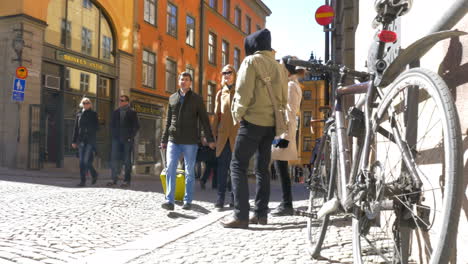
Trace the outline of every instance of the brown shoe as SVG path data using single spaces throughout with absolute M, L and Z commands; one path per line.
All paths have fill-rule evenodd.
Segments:
M 247 229 L 249 225 L 249 222 L 245 220 L 232 219 L 230 220 L 221 222 L 221 225 L 225 228 L 238 228 Z
M 267 225 L 267 217 L 259 217 L 255 215 L 253 216 L 249 219 L 249 224 L 256 224 L 263 225 Z

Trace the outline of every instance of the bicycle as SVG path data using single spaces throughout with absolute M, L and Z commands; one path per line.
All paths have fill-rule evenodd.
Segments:
M 289 64 L 305 67 L 312 71 L 334 74 L 338 79 L 330 118 L 322 120 L 325 124 L 318 155 L 311 176 L 306 182 L 310 192 L 308 211 L 296 213 L 308 217 L 307 233 L 312 257 L 319 258 L 331 217 L 343 212 L 352 217 L 353 263 L 448 263 L 457 229 L 463 191 L 461 137 L 460 126 L 455 106 L 449 90 L 440 76 L 422 67 L 405 70 L 405 66 L 423 54 L 418 51 L 416 55 L 410 53 L 420 49 L 428 50 L 441 39 L 467 34 L 459 31 L 436 32 L 414 43 L 396 57 L 394 52 L 398 48 L 392 30 L 395 26 L 395 20 L 410 10 L 412 1 L 383 0 L 376 2 L 377 20 L 381 29 L 378 42 L 371 47 L 368 63 L 369 72 L 361 72 L 330 63 L 324 65 L 309 61 L 289 60 Z M 343 105 L 344 95 L 365 95 L 346 114 Z M 359 80 L 357 84 L 343 85 L 348 77 Z M 353 138 L 351 151 L 349 137 Z

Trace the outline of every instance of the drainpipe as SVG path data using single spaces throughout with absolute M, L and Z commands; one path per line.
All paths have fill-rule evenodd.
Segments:
M 204 69 L 204 41 L 205 37 L 204 33 L 205 25 L 205 5 L 204 0 L 200 0 L 200 24 L 199 51 L 199 81 L 199 92 L 198 90 L 199 95 L 203 97 Z

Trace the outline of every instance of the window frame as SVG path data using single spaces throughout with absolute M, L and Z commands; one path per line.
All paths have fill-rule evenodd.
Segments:
M 168 57 L 167 59 L 166 57 L 165 78 L 165 91 L 172 94 L 173 92 L 174 94 L 177 90 L 177 61 Z M 173 74 L 174 86 L 174 90 L 172 91 L 168 89 L 168 74 Z M 168 69 L 168 66 L 171 62 L 173 66 L 174 64 L 174 72 L 170 72 Z
M 166 14 L 166 34 L 167 34 L 177 39 L 178 29 L 178 7 L 174 4 L 170 2 L 167 3 Z M 170 12 L 169 10 L 170 6 L 174 7 L 175 11 L 175 15 Z M 170 22 L 172 18 L 175 18 L 175 26 L 173 26 Z M 172 29 L 174 29 L 174 33 L 173 35 Z
M 304 135 L 303 140 L 302 152 L 311 152 L 313 149 L 312 145 L 313 143 L 312 137 L 310 136 L 305 136 Z M 308 146 L 309 146 L 309 148 L 305 148 Z
M 241 50 L 239 48 L 235 47 L 233 53 L 234 51 L 233 60 L 233 65 L 236 71 L 238 71 L 241 63 L 240 56 L 241 58 Z M 235 55 L 237 54 L 238 56 Z
M 147 88 L 154 89 L 156 89 L 156 54 L 153 52 L 149 50 L 145 49 L 143 49 L 142 56 L 142 85 Z M 143 78 L 143 74 L 145 74 L 145 64 L 146 66 L 146 79 L 148 79 L 148 74 L 150 67 L 152 70 L 152 82 L 150 79 L 150 82 L 146 82 L 145 78 Z M 150 55 L 153 59 L 153 63 L 152 65 L 149 59 L 149 57 Z M 146 62 L 145 59 L 145 53 L 148 54 L 148 59 Z
M 209 2 L 209 6 L 212 8 L 217 11 L 218 5 L 218 0 L 210 0 Z M 214 5 L 211 4 L 214 3 Z
M 229 20 L 230 18 L 230 14 L 231 4 L 230 0 L 223 0 L 223 4 L 222 15 L 225 19 Z
M 237 5 L 234 10 L 234 25 L 239 28 L 242 28 L 242 11 Z
M 217 84 L 216 83 L 212 81 L 208 81 L 207 89 L 207 93 L 206 108 L 208 114 L 214 114 L 215 103 L 216 89 Z
M 249 35 L 252 33 L 251 28 L 252 20 L 250 16 L 246 14 L 245 17 L 245 29 L 244 29 L 246 34 Z
M 310 126 L 311 121 L 312 117 L 312 111 L 303 111 L 303 121 L 302 121 L 304 129 L 305 128 L 309 128 Z M 306 113 L 309 114 L 310 114 L 307 119 L 306 117 Z
M 304 90 L 303 93 L 303 99 L 306 100 L 312 100 L 312 91 L 310 90 Z
M 81 52 L 89 56 L 92 56 L 92 30 L 89 29 L 83 26 L 82 25 L 81 40 Z
M 229 51 L 230 46 L 228 41 L 226 40 L 222 40 L 221 59 L 221 66 L 225 66 L 225 65 L 229 64 L 229 57 L 230 49 Z M 225 48 L 226 46 L 226 50 Z
M 196 38 L 196 21 L 194 17 L 190 15 L 186 15 L 186 40 L 185 43 L 191 47 L 195 48 Z M 188 20 L 189 18 L 193 20 L 193 38 L 192 42 L 194 42 L 191 44 L 187 42 L 187 39 L 190 39 L 187 36 L 189 33 L 189 27 Z
M 213 65 L 216 65 L 217 55 L 216 57 L 217 49 L 217 36 L 215 33 L 211 32 L 209 32 L 208 37 L 208 62 Z M 213 44 L 210 43 L 210 36 L 213 36 Z M 210 57 L 212 58 L 210 61 Z M 211 51 L 213 52 L 210 52 Z
M 144 0 L 143 14 L 143 18 L 145 22 L 151 25 L 156 27 L 157 25 L 157 7 L 158 1 L 156 0 Z M 154 10 L 153 14 L 150 13 L 151 9 L 149 9 L 148 13 L 149 17 L 147 21 L 146 14 L 147 14 L 146 12 L 147 8 L 150 8 L 150 6 L 154 6 Z M 154 21 L 152 24 L 151 20 L 151 16 L 153 15 L 154 17 Z

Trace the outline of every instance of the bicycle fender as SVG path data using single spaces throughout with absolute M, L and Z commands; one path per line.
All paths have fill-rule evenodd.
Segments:
M 397 57 L 385 71 L 382 77 L 381 81 L 378 86 L 380 87 L 384 87 L 388 85 L 395 80 L 398 75 L 405 70 L 406 66 L 412 62 L 420 58 L 424 55 L 437 43 L 442 40 L 450 38 L 457 37 L 468 34 L 467 32 L 455 30 L 450 30 L 446 31 L 442 31 L 433 33 L 426 36 L 416 41 L 402 51 Z

